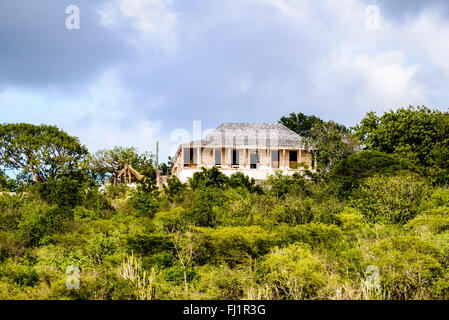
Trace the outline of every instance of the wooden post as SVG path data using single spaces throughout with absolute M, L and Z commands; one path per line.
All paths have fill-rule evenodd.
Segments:
M 160 184 L 160 179 L 159 164 L 159 160 L 158 156 L 159 152 L 159 143 L 157 140 L 156 145 L 156 177 L 158 187 Z
M 282 158 L 283 168 L 281 169 L 285 169 L 286 167 L 285 163 L 286 161 L 285 156 L 286 152 L 285 151 L 287 150 L 283 149 L 283 160 Z

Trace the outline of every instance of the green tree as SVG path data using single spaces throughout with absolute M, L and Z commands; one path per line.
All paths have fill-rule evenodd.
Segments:
M 178 177 L 174 176 L 171 177 L 167 179 L 166 184 L 163 184 L 163 188 L 169 199 L 169 200 L 174 201 L 174 200 L 178 201 L 182 201 L 183 199 L 183 194 L 187 188 L 186 184 L 184 184 L 180 181 Z
M 218 168 L 214 166 L 214 167 L 209 170 L 203 167 L 201 171 L 194 174 L 192 178 L 189 179 L 190 186 L 195 190 L 196 189 L 204 187 L 216 187 L 223 188 L 227 185 L 229 178 L 221 172 Z
M 359 147 L 358 140 L 352 136 L 349 130 L 345 126 L 332 121 L 320 122 L 315 124 L 310 131 L 311 138 L 309 140 L 315 149 L 316 159 L 321 168 L 329 169 L 334 163 L 357 151 Z
M 389 153 L 398 153 L 422 166 L 431 166 L 435 164 L 435 160 L 432 156 L 432 150 L 435 148 L 444 149 L 449 137 L 449 114 L 436 110 L 432 110 L 426 107 L 416 107 L 410 106 L 407 108 L 401 108 L 395 111 L 389 111 L 380 116 L 373 112 L 368 113 L 358 126 L 354 128 L 356 134 L 364 145 L 366 149 L 379 151 Z M 444 159 L 445 155 L 442 154 L 440 159 Z M 433 152 L 440 154 L 437 150 Z
M 282 124 L 303 137 L 307 138 L 311 137 L 310 129 L 317 124 L 325 122 L 319 118 L 315 116 L 308 116 L 302 113 L 292 113 L 287 117 L 283 116 L 279 121 L 280 124 Z
M 118 175 L 125 165 L 130 165 L 138 163 L 139 157 L 138 153 L 136 148 L 132 147 L 121 147 L 117 146 L 111 149 L 104 149 L 98 151 L 90 157 L 90 165 L 92 169 L 100 174 L 103 178 L 110 174 L 112 175 L 113 179 L 113 185 L 116 186 L 118 182 Z M 142 159 L 139 160 L 142 162 Z
M 341 194 L 344 194 L 351 190 L 356 189 L 365 178 L 373 176 L 377 174 L 388 175 L 394 174 L 398 171 L 403 170 L 412 169 L 412 165 L 398 155 L 385 153 L 377 151 L 365 151 L 367 150 L 352 154 L 336 163 L 330 171 L 328 176 L 331 182 L 335 183 Z
M 244 188 L 253 193 L 263 194 L 263 190 L 258 184 L 257 186 L 254 178 L 249 179 L 249 177 L 245 175 L 241 172 L 238 172 L 233 174 L 229 177 L 228 183 L 230 187 L 235 188 L 241 187 Z
M 27 176 L 31 176 L 35 182 L 45 181 L 49 178 L 54 178 L 60 175 L 78 170 L 79 167 L 86 158 L 88 154 L 87 148 L 79 143 L 79 139 L 69 135 L 55 126 L 43 125 L 35 125 L 23 123 L 16 124 L 4 124 L 0 125 L 0 162 L 7 168 L 15 170 L 20 170 L 22 175 Z
M 405 223 L 414 217 L 418 212 L 421 201 L 426 194 L 427 190 L 425 182 L 421 177 L 415 174 L 405 173 L 392 176 L 386 176 L 378 175 L 367 178 L 361 186 L 359 191 L 354 200 L 354 206 L 361 211 L 370 222 L 384 222 L 394 224 L 398 223 L 401 224 Z

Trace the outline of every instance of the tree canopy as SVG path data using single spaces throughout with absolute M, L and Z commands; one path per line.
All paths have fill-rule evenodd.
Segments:
M 117 185 L 119 172 L 127 165 L 133 165 L 137 160 L 139 156 L 136 148 L 132 147 L 124 147 L 116 146 L 111 149 L 103 149 L 96 152 L 90 157 L 90 165 L 92 169 L 98 173 L 104 178 L 107 174 L 111 174 L 113 178 L 113 185 Z
M 320 123 L 323 123 L 324 121 L 317 117 L 313 115 L 309 116 L 302 113 L 290 113 L 289 117 L 282 116 L 278 123 L 282 124 L 303 137 L 310 138 L 311 134 L 310 132 L 313 126 Z
M 408 108 L 401 108 L 395 111 L 392 110 L 379 116 L 374 112 L 369 112 L 354 129 L 356 134 L 360 139 L 364 145 L 365 149 L 379 151 L 389 153 L 396 153 L 401 155 L 417 165 L 421 166 L 429 175 L 438 176 L 442 179 L 448 174 L 449 144 L 449 113 L 436 110 L 432 110 L 424 106 L 418 107 L 409 106 Z
M 3 166 L 10 169 L 19 170 L 23 176 L 31 176 L 34 181 L 45 181 L 50 178 L 76 170 L 80 164 L 85 160 L 88 154 L 87 148 L 79 143 L 79 139 L 68 134 L 55 126 L 45 125 L 37 125 L 22 123 L 16 124 L 4 124 L 0 125 L 0 161 Z

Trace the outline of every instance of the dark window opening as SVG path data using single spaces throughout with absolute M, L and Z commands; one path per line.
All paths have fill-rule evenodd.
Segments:
M 295 168 L 298 162 L 298 151 L 289 151 L 289 164 L 290 168 Z
M 234 149 L 233 151 L 232 149 L 232 160 L 231 164 L 234 166 L 238 166 L 239 164 L 239 150 Z
M 215 149 L 215 165 L 221 165 L 222 163 L 222 154 L 221 149 Z
M 280 153 L 279 150 L 276 150 L 271 152 L 272 168 L 279 168 L 280 164 L 279 161 L 280 157 Z
M 184 166 L 185 167 L 193 166 L 197 164 L 197 150 L 194 148 L 186 148 L 183 150 Z
M 257 169 L 257 165 L 259 162 L 259 157 L 258 152 L 252 152 L 250 155 L 250 168 L 253 169 Z

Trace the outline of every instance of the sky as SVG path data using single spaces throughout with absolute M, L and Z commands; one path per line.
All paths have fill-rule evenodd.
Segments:
M 160 160 L 167 159 L 180 143 L 193 138 L 194 121 L 201 121 L 201 131 L 206 132 L 224 122 L 275 123 L 284 115 L 299 112 L 353 126 L 369 111 L 382 112 L 410 105 L 422 105 L 447 111 L 449 103 L 449 2 L 445 0 L 186 0 L 39 0 L 1 0 L 0 5 L 0 123 L 21 122 L 56 125 L 76 137 L 92 151 L 117 146 L 135 146 L 141 151 L 155 152 L 157 140 L 160 144 Z M 66 11 L 70 5 L 79 9 L 79 28 L 66 28 L 77 23 L 72 11 Z

